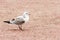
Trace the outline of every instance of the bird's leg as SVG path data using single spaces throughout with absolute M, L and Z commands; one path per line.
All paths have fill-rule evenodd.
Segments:
M 22 30 L 23 30 L 22 27 L 22 25 L 18 25 L 19 29 Z

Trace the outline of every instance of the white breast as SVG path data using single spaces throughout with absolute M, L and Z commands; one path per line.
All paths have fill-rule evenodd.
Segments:
M 29 16 L 26 15 L 24 18 L 25 22 L 28 22 L 29 20 Z

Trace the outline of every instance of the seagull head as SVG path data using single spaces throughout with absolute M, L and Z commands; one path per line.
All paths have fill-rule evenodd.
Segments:
M 23 16 L 24 15 L 31 15 L 27 12 L 24 12 Z

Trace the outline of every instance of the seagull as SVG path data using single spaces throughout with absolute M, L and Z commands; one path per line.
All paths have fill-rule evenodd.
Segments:
M 19 16 L 11 20 L 7 21 L 2 21 L 5 23 L 11 24 L 15 24 L 18 25 L 19 29 L 22 30 L 24 30 L 22 28 L 22 24 L 23 24 L 29 21 L 29 15 L 31 15 L 27 12 L 24 12 L 22 16 Z

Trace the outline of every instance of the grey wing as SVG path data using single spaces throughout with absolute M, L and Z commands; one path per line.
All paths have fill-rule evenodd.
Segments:
M 23 18 L 16 18 L 15 23 L 16 24 L 23 24 L 25 22 Z

